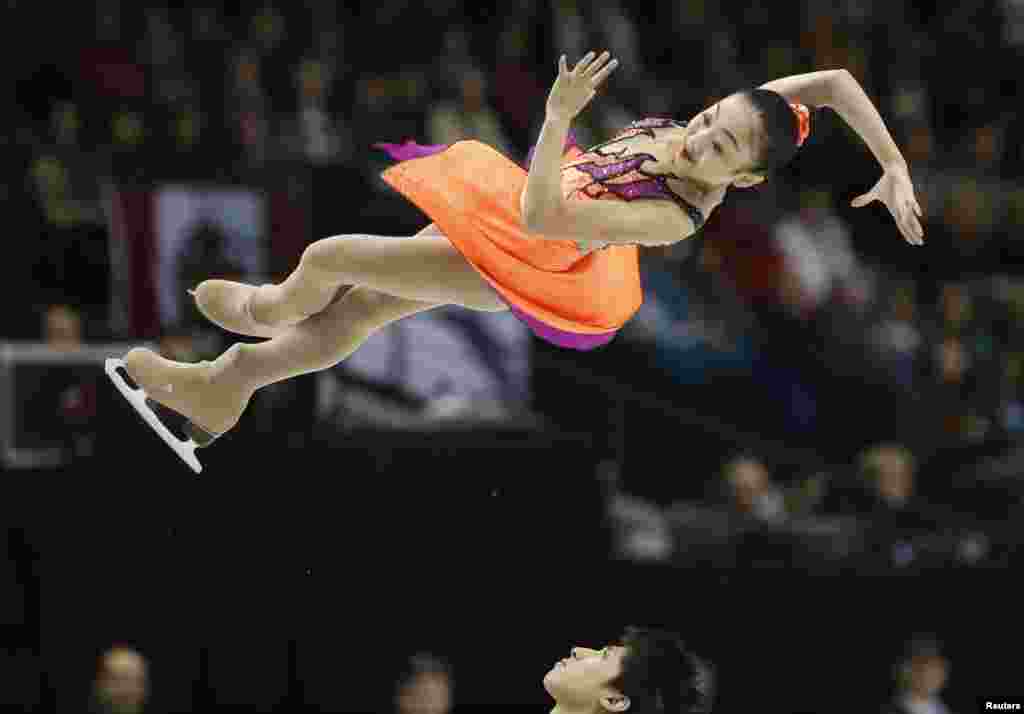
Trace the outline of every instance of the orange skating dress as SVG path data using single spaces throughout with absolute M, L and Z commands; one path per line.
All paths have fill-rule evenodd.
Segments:
M 409 140 L 403 144 L 374 144 L 400 162 L 383 171 L 382 178 L 426 214 L 478 272 L 492 285 L 514 314 L 539 337 L 560 346 L 585 351 L 608 343 L 622 326 L 636 313 L 643 301 L 637 245 L 611 244 L 592 250 L 571 240 L 552 240 L 526 232 L 521 218 L 520 198 L 527 182 L 527 170 L 484 143 L 470 140 L 447 145 L 423 146 Z M 702 213 L 671 190 L 665 177 L 644 171 L 643 164 L 656 161 L 650 154 L 626 154 L 621 139 L 663 128 L 682 127 L 686 124 L 667 119 L 647 119 L 635 122 L 608 141 L 583 152 L 569 136 L 560 178 L 564 196 L 569 200 L 617 200 L 658 199 L 675 201 L 699 229 L 704 220 Z

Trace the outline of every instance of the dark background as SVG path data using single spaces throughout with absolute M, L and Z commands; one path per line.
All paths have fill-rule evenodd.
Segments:
M 874 100 L 907 158 L 926 209 L 926 247 L 908 248 L 882 206 L 850 210 L 849 199 L 871 188 L 880 171 L 865 147 L 827 110 L 794 162 L 758 192 L 735 192 L 690 247 L 644 253 L 644 270 L 667 272 L 694 306 L 679 321 L 692 325 L 716 320 L 753 345 L 751 363 L 737 370 L 666 351 L 665 339 L 624 333 L 603 351 L 574 354 L 533 341 L 530 409 L 544 426 L 478 425 L 435 431 L 340 427 L 314 417 L 313 376 L 290 382 L 283 401 L 258 396 L 240 427 L 201 455 L 205 473 L 195 477 L 143 426 L 94 365 L 70 378 L 95 399 L 81 414 L 57 410 L 53 387 L 3 388 L 12 423 L 27 442 L 42 434 L 69 454 L 62 466 L 18 468 L 8 462 L 0 474 L 0 704 L 11 711 L 84 711 L 99 654 L 118 642 L 142 651 L 153 669 L 149 711 L 387 711 L 401 659 L 424 648 L 451 658 L 457 710 L 551 708 L 540 679 L 571 644 L 601 644 L 630 623 L 672 626 L 720 666 L 720 711 L 875 711 L 893 693 L 891 668 L 910 632 L 937 631 L 953 666 L 945 699 L 956 712 L 972 711 L 975 695 L 1019 692 L 1020 435 L 1009 414 L 1021 405 L 1020 209 L 1019 23 L 1010 3 L 940 2 L 925 10 L 905 2 L 676 4 L 636 7 L 618 3 L 412 3 L 390 0 L 348 8 L 327 3 L 211 3 L 206 26 L 199 11 L 107 0 L 66 5 L 11 0 L 0 12 L 4 107 L 0 120 L 6 235 L 4 341 L 53 341 L 44 321 L 51 305 L 73 304 L 87 344 L 195 337 L 194 326 L 150 324 L 139 330 L 115 320 L 106 190 L 147 191 L 169 183 L 255 187 L 286 206 L 271 229 L 269 278 L 280 279 L 313 240 L 343 232 L 409 236 L 426 222 L 414 208 L 380 188 L 376 175 L 385 164 L 371 142 L 478 136 L 522 160 L 535 139 L 558 54 L 612 46 L 623 68 L 577 124 L 595 142 L 628 120 L 657 113 L 686 118 L 726 93 L 788 74 L 847 66 Z M 663 508 L 680 502 L 719 507 L 717 470 L 735 452 L 756 453 L 781 487 L 796 493 L 817 474 L 826 474 L 831 493 L 858 489 L 857 462 L 866 447 L 892 440 L 917 457 L 917 490 L 943 516 L 910 534 L 868 507 L 853 509 L 863 541 L 851 557 L 822 556 L 786 533 L 745 531 L 706 558 L 681 534 L 673 557 L 653 564 L 615 556 L 614 496 L 594 474 L 610 460 L 622 475 L 618 493 Z M 800 271 L 785 267 L 776 227 L 802 212 L 809 188 L 826 191 L 827 213 L 843 225 L 870 288 L 840 282 L 819 302 L 787 290 Z M 873 331 L 888 318 L 909 285 L 909 324 L 921 339 L 899 370 L 873 347 Z M 441 108 L 465 102 L 458 84 L 475 68 L 486 78 L 485 109 L 463 107 L 460 127 L 441 129 Z M 302 108 L 327 116 L 336 139 L 325 156 L 302 147 Z M 296 91 L 296 69 L 312 58 L 328 73 L 327 90 Z M 967 564 L 953 554 L 967 531 L 988 537 L 986 556 Z M 971 357 L 965 374 L 946 377 L 936 357 L 945 347 Z M 967 320 L 949 318 L 943 299 L 961 288 L 972 305 Z M 908 539 L 929 554 L 898 568 L 887 554 Z M 232 63 L 252 55 L 260 79 L 236 84 Z M 10 378 L 25 387 L 38 381 L 17 367 Z M 88 434 L 92 449 L 81 453 L 74 435 Z M 681 363 L 700 377 L 679 381 Z M 473 120 L 495 117 L 497 131 Z M 246 133 L 263 122 L 263 140 Z M 143 126 L 138 142 L 124 126 Z

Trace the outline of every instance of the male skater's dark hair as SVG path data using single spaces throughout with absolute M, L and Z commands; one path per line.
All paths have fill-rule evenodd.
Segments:
M 675 633 L 653 628 L 628 627 L 621 641 L 628 651 L 623 660 L 621 674 L 610 682 L 611 686 L 630 699 L 629 714 L 703 714 L 711 711 L 714 695 L 713 669 L 711 665 L 689 650 Z

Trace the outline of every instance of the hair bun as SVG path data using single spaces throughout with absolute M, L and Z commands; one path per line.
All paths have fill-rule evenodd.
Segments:
M 798 130 L 796 142 L 796 146 L 800 147 L 804 142 L 810 133 L 810 112 L 807 106 L 799 103 L 791 103 L 790 105 L 796 115 L 798 126 Z

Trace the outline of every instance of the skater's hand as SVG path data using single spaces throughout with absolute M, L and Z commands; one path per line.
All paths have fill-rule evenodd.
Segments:
M 597 89 L 618 65 L 618 59 L 610 59 L 610 54 L 607 50 L 595 58 L 596 53 L 591 51 L 581 59 L 571 71 L 567 67 L 566 55 L 561 55 L 559 62 L 559 73 L 548 97 L 546 108 L 547 117 L 556 120 L 571 121 L 586 107 L 595 95 Z
M 897 165 L 886 169 L 882 176 L 873 188 L 867 193 L 857 197 L 850 203 L 854 207 L 861 207 L 878 200 L 885 204 L 896 221 L 906 241 L 913 245 L 923 245 L 923 229 L 919 220 L 922 212 L 914 193 L 914 189 L 906 165 Z

